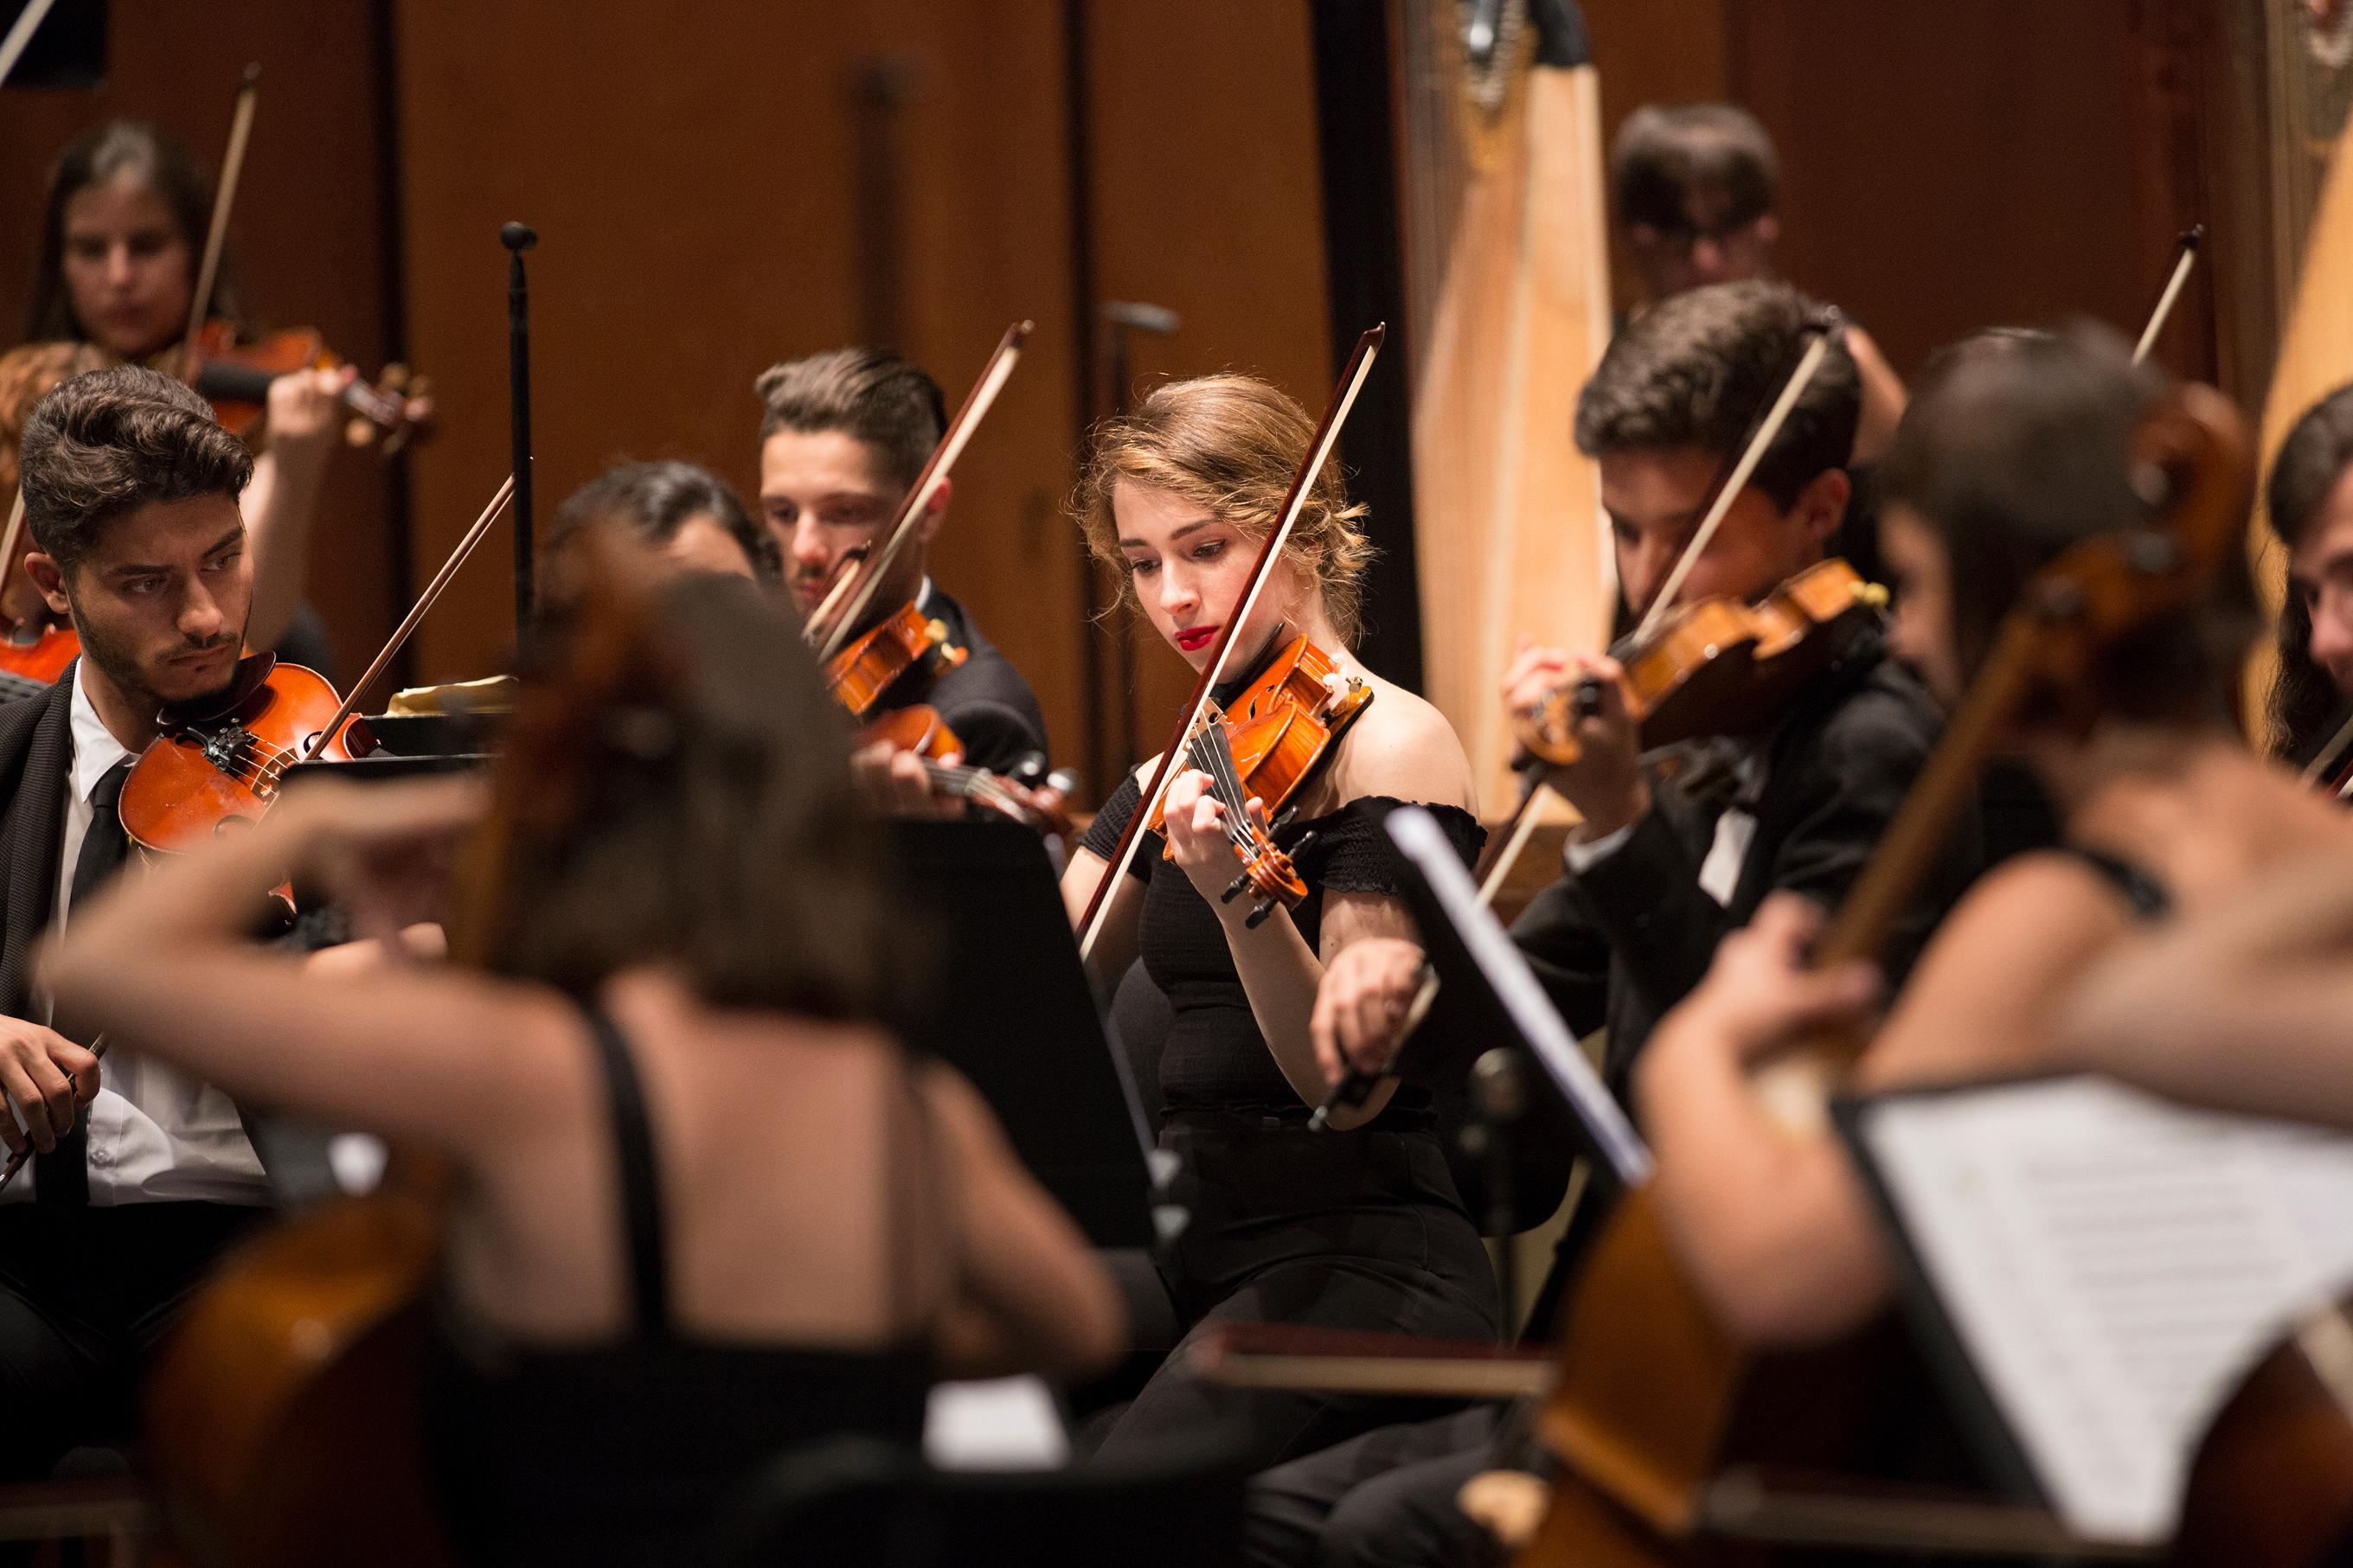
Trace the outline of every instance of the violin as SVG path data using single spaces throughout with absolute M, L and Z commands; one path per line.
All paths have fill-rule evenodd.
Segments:
M 379 749 L 370 728 L 318 673 L 265 653 L 241 658 L 231 684 L 219 695 L 164 709 L 159 733 L 140 756 L 124 783 L 121 802 L 122 823 L 131 839 L 153 852 L 185 851 L 237 825 L 258 823 L 280 794 L 289 766 L 316 757 L 352 761 Z
M 280 377 L 306 370 L 340 368 L 343 363 L 314 328 L 284 329 L 239 345 L 229 324 L 216 320 L 207 323 L 177 367 L 182 378 L 212 405 L 216 420 L 238 437 L 249 439 L 264 419 L 269 385 Z M 339 395 L 353 416 L 345 427 L 346 442 L 357 447 L 381 439 L 383 451 L 389 456 L 430 427 L 426 378 L 411 376 L 404 365 L 388 365 L 375 383 L 356 378 Z
M 1864 581 L 1847 562 L 1835 558 L 1819 563 L 1783 583 L 1754 606 L 1719 596 L 1682 606 L 1662 620 L 1656 633 L 1612 650 L 1623 667 L 1628 705 L 1645 749 L 1669 746 L 1704 737 L 1755 735 L 1771 727 L 1790 700 L 1841 660 L 1881 624 L 1886 591 Z M 1555 766 L 1571 765 L 1580 753 L 1572 725 L 1594 700 L 1580 681 L 1557 689 L 1533 713 L 1515 722 L 1515 735 L 1527 758 Z
M 1311 831 L 1285 850 L 1273 840 L 1293 815 L 1289 803 L 1327 763 L 1336 744 L 1373 700 L 1374 691 L 1303 636 L 1293 640 L 1228 706 L 1213 704 L 1186 749 L 1188 762 L 1210 779 L 1210 792 L 1225 809 L 1221 820 L 1242 869 L 1220 896 L 1228 903 L 1248 889 L 1254 900 L 1245 926 L 1254 929 L 1278 907 L 1295 908 L 1307 895 L 1293 859 L 1316 837 Z M 1246 809 L 1254 797 L 1271 822 L 1261 829 Z M 1166 834 L 1165 802 L 1149 818 L 1150 830 Z M 1173 859 L 1173 846 L 1164 848 L 1164 858 Z
M 373 754 L 381 748 L 369 725 L 355 711 L 358 698 L 380 676 L 512 499 L 514 479 L 510 475 L 463 536 L 352 689 L 341 700 L 322 676 L 265 653 L 245 657 L 222 693 L 167 707 L 159 716 L 159 731 L 126 778 L 119 808 L 128 837 L 151 852 L 185 850 L 236 826 L 258 822 L 275 802 L 290 767 L 314 760 L 352 761 Z
M 933 789 L 938 794 L 980 805 L 1049 837 L 1065 840 L 1073 829 L 1066 810 L 1071 775 L 1057 772 L 1034 784 L 946 759 L 961 756 L 965 746 L 936 710 L 926 705 L 915 705 L 881 714 L 860 731 L 853 744 L 860 748 L 880 742 L 916 757 L 924 767 Z
M 923 616 L 911 601 L 852 640 L 827 660 L 824 675 L 828 689 L 854 718 L 864 719 L 887 689 L 911 669 L 923 668 L 935 676 L 964 663 L 968 651 L 950 644 L 944 623 Z

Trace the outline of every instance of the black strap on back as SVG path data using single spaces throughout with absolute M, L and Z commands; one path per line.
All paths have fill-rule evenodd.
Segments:
M 595 1042 L 607 1086 L 634 1317 L 640 1337 L 667 1337 L 670 1330 L 666 1258 L 655 1148 L 641 1079 L 625 1037 L 608 1016 L 593 1005 L 584 1005 L 583 1012 Z
M 2165 887 L 2142 868 L 2100 850 L 2078 845 L 2070 846 L 2073 852 L 2114 887 L 2140 921 L 2162 919 L 2169 910 L 2170 898 Z

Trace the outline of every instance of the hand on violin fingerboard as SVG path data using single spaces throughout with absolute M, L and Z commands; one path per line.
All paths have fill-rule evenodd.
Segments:
M 871 810 L 884 817 L 908 817 L 939 820 L 961 817 L 967 813 L 965 801 L 937 789 L 923 758 L 885 740 L 855 750 L 850 757 L 854 784 Z
M 1172 858 L 1199 893 L 1219 910 L 1250 908 L 1246 900 L 1229 903 L 1223 898 L 1244 864 L 1236 851 L 1234 825 L 1229 820 L 1229 807 L 1217 797 L 1210 774 L 1198 769 L 1189 769 L 1177 775 L 1166 793 L 1164 812 Z M 1252 797 L 1251 822 L 1262 832 L 1267 825 L 1264 813 Z
M 1584 819 L 1577 833 L 1581 840 L 1598 839 L 1641 820 L 1651 809 L 1649 784 L 1640 764 L 1641 740 L 1626 698 L 1622 667 L 1614 659 L 1546 647 L 1523 646 L 1507 670 L 1504 681 L 1506 708 L 1517 721 L 1536 714 L 1556 693 L 1589 677 L 1597 684 L 1598 703 L 1572 706 L 1571 732 L 1577 754 L 1572 762 L 1546 768 L 1545 782 L 1571 804 Z

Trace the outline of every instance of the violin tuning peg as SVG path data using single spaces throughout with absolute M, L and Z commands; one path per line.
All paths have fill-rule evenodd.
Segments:
M 354 417 L 346 424 L 343 434 L 346 444 L 353 447 L 365 447 L 375 439 L 375 426 L 366 417 Z
M 1261 900 L 1254 903 L 1245 921 L 1246 930 L 1256 930 L 1271 913 L 1276 904 L 1271 900 Z
M 1250 876 L 1247 869 L 1236 877 L 1220 894 L 1220 903 L 1229 903 L 1250 885 Z

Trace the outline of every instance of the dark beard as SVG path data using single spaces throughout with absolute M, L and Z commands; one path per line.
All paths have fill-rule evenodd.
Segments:
M 100 631 L 91 622 L 77 614 L 74 622 L 83 658 L 98 666 L 126 698 L 132 700 L 143 712 L 157 713 L 167 704 L 167 699 L 154 690 L 142 673 L 135 652 Z M 219 688 L 224 690 L 236 676 L 234 662 Z

